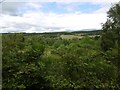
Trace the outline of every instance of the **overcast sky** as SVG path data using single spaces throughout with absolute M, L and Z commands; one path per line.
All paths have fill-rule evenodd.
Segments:
M 37 32 L 46 32 L 65 31 L 77 30 L 90 29 L 101 29 L 101 23 L 107 22 L 106 21 L 107 15 L 106 13 L 113 4 L 118 2 L 120 0 L 7 0 L 2 3 L 0 3 L 0 33 L 13 32 L 30 32 L 28 33 Z

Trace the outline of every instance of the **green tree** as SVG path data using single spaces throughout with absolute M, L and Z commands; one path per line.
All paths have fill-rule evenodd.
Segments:
M 107 14 L 108 14 L 108 16 L 107 20 L 105 24 L 103 24 L 103 29 L 102 27 L 103 31 L 102 37 L 102 41 L 101 45 L 103 50 L 105 50 L 105 51 L 110 49 L 111 48 L 115 47 L 115 46 L 117 43 L 119 47 L 120 45 L 120 2 L 117 4 L 116 4 L 110 8 L 110 9 Z
M 120 57 L 120 53 L 119 55 L 120 47 L 120 2 L 118 2 L 118 3 L 112 6 L 108 12 L 107 11 L 108 16 L 107 20 L 105 24 L 103 24 L 103 29 L 102 27 L 103 31 L 101 43 L 101 46 L 102 48 L 105 52 L 105 56 L 108 61 L 110 61 L 117 66 L 118 70 L 118 78 L 117 78 L 119 86 L 120 86 L 120 59 L 119 61 Z

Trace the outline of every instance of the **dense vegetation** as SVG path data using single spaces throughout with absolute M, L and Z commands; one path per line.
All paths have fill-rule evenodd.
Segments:
M 27 34 L 23 33 L 7 34 L 3 34 L 2 37 L 2 45 L 3 53 L 2 57 L 3 67 L 3 85 L 2 83 L 3 90 L 14 90 L 18 89 L 23 90 L 21 89 L 32 90 L 86 90 L 119 90 L 120 88 L 120 62 L 119 60 L 120 56 L 118 50 L 120 50 L 119 46 L 120 44 L 119 40 L 120 38 L 119 32 L 120 28 L 119 26 L 120 24 L 120 4 L 116 4 L 116 5 L 112 7 L 108 13 L 109 17 L 107 22 L 103 25 L 103 33 L 99 36 L 94 35 L 94 37 L 90 37 L 89 34 L 81 38 L 73 37 L 72 39 L 61 38 L 61 34 L 57 33 L 54 33 L 54 35 L 50 34 Z M 78 36 L 79 37 L 81 35 L 74 33 L 70 33 L 70 35 Z M 115 15 L 115 19 L 114 21 L 114 17 Z M 67 36 L 69 35 L 67 32 Z M 115 11 L 116 13 L 113 12 Z

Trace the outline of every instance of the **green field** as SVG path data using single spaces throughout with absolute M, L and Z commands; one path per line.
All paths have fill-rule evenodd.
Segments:
M 73 35 L 61 35 L 60 37 L 63 39 L 81 39 L 85 37 L 84 34 L 80 35 L 82 34 L 75 35 L 77 34 Z M 85 35 L 88 37 L 94 38 L 95 37 L 100 37 L 100 35 Z
M 70 35 L 61 35 L 60 37 L 63 39 L 71 39 L 76 38 L 80 39 L 84 37 L 82 36 Z

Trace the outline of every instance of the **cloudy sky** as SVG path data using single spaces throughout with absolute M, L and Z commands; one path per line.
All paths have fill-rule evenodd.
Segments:
M 88 29 L 101 29 L 101 23 L 103 23 L 106 21 L 107 15 L 106 13 L 112 5 L 118 2 L 120 0 L 5 0 L 4 2 L 0 3 L 0 33 L 13 32 L 30 32 L 28 33 L 37 32 L 46 32 L 65 31 L 70 31 Z

